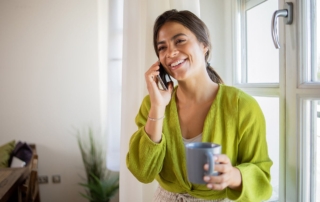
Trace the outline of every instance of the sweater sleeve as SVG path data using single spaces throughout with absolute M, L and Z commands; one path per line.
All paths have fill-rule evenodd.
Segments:
M 272 162 L 268 155 L 268 151 L 266 137 L 266 126 L 264 116 L 260 107 L 254 98 L 242 92 L 239 97 L 238 104 L 238 121 L 239 119 L 238 128 L 238 152 L 237 167 L 240 171 L 242 178 L 242 191 L 240 192 L 228 188 L 227 191 L 228 198 L 232 200 L 249 202 L 254 201 L 254 202 L 266 200 L 271 196 L 272 190 L 270 182 L 270 167 L 272 166 Z
M 130 171 L 140 182 L 144 183 L 148 183 L 152 182 L 155 178 L 161 171 L 166 150 L 166 140 L 164 135 L 162 133 L 162 139 L 160 143 L 156 143 L 151 140 L 145 131 L 145 126 L 150 107 L 150 101 L 149 96 L 146 96 L 141 105 L 139 112 L 136 117 L 135 121 L 138 129 L 132 136 L 130 140 L 129 146 L 129 150 L 126 157 L 126 162 L 127 166 Z

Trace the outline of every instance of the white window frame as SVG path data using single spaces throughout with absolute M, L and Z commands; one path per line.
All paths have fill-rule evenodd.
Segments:
M 288 57 L 284 54 L 302 56 L 290 62 L 285 59 L 280 60 L 279 84 L 273 84 L 257 83 L 251 84 L 245 83 L 246 79 L 246 71 L 242 69 L 246 67 L 246 52 L 245 47 L 246 41 L 245 37 L 240 33 L 245 33 L 246 28 L 244 14 L 245 16 L 244 8 L 251 8 L 261 3 L 259 0 L 238 0 L 233 3 L 232 13 L 233 25 L 233 58 L 234 62 L 233 69 L 233 85 L 245 91 L 254 96 L 276 96 L 280 98 L 280 155 L 280 180 L 279 193 L 283 193 L 279 197 L 279 201 L 297 200 L 298 201 L 310 201 L 315 190 L 311 190 L 312 182 L 310 175 L 308 175 L 310 169 L 308 162 L 310 159 L 311 150 L 309 149 L 311 144 L 310 135 L 307 130 L 307 121 L 306 100 L 320 99 L 320 82 L 312 82 L 310 78 L 312 67 L 315 63 L 315 58 L 310 54 L 316 50 L 312 45 L 311 40 L 314 40 L 314 30 L 311 30 L 310 22 L 308 14 L 315 15 L 315 11 L 309 9 L 311 4 L 314 4 L 316 0 L 292 0 L 294 4 L 294 11 L 299 13 L 293 15 L 300 17 L 294 20 L 296 24 L 292 30 L 303 30 L 300 32 L 295 32 L 298 41 L 296 43 L 297 49 L 286 53 L 284 48 L 280 49 L 280 57 Z M 287 28 L 280 22 L 279 24 L 280 40 L 286 40 L 284 33 Z M 279 8 L 283 8 L 284 1 L 279 1 Z M 244 5 L 249 2 L 249 6 Z M 286 88 L 287 85 L 291 86 Z M 301 33 L 301 36 L 297 35 Z
M 247 89 L 252 88 L 266 88 L 266 91 L 270 92 L 270 88 L 274 88 L 272 91 L 279 87 L 280 83 L 246 83 L 247 79 L 247 72 L 246 68 L 247 64 L 246 37 L 246 15 L 245 10 L 248 10 L 268 0 L 238 0 L 233 3 L 233 33 L 233 42 L 234 40 L 233 49 L 234 70 L 233 79 L 233 85 L 238 87 Z M 279 91 L 276 90 L 276 93 L 272 93 L 275 95 L 279 95 Z M 271 18 L 270 21 L 271 23 Z
M 316 17 L 316 8 L 315 4 L 316 0 L 306 0 L 302 1 L 300 0 L 299 4 L 299 8 L 298 10 L 300 14 L 299 16 L 300 28 L 302 37 L 299 42 L 301 48 L 300 53 L 302 56 L 299 67 L 300 74 L 299 81 L 299 88 L 320 88 L 320 82 L 311 81 L 315 79 L 310 77 L 314 71 L 313 67 L 316 63 L 316 58 L 313 56 L 317 55 L 315 46 L 314 48 L 315 43 L 311 43 L 311 40 L 315 40 L 316 36 L 314 36 L 315 30 L 312 29 L 310 18 L 312 17 Z M 308 23 L 302 23 L 306 21 Z
M 314 143 L 312 139 L 314 131 L 309 130 L 313 120 L 310 118 L 312 111 L 308 111 L 307 103 L 311 101 L 320 100 L 320 82 L 314 81 L 316 78 L 311 78 L 316 64 L 316 60 L 315 56 L 317 55 L 314 40 L 316 39 L 315 32 L 312 27 L 310 18 L 315 17 L 315 4 L 316 0 L 298 0 L 299 24 L 299 30 L 301 30 L 301 37 L 299 37 L 299 44 L 300 50 L 298 54 L 302 56 L 299 61 L 298 76 L 297 100 L 299 108 L 297 121 L 302 125 L 297 124 L 298 138 L 298 155 L 298 161 L 299 165 L 297 170 L 298 176 L 298 181 L 299 201 L 306 201 L 315 202 L 315 195 L 316 191 L 314 185 L 314 178 L 310 173 L 315 168 L 311 166 L 316 166 L 312 160 L 314 151 Z
M 285 72 L 284 68 L 280 68 L 279 77 L 279 83 L 246 83 L 247 78 L 246 77 L 247 72 L 246 71 L 246 57 L 247 59 L 246 50 L 246 41 L 246 32 L 245 13 L 244 9 L 249 9 L 262 3 L 266 1 L 252 0 L 250 2 L 247 0 L 238 0 L 234 2 L 232 7 L 233 18 L 233 42 L 233 58 L 234 62 L 233 69 L 233 85 L 253 96 L 274 97 L 279 97 L 279 109 L 280 107 L 279 116 L 280 121 L 279 126 L 279 177 L 280 175 L 279 184 L 279 201 L 284 201 L 285 196 L 280 194 L 285 192 L 285 134 L 285 122 L 286 124 L 285 115 L 285 102 L 284 98 L 285 94 L 284 82 L 280 82 L 285 80 Z M 284 55 L 283 49 L 279 51 L 279 55 Z M 283 61 L 278 64 L 284 66 Z M 249 6 L 245 6 L 248 1 L 250 4 Z M 283 29 L 279 24 L 279 30 Z M 271 17 L 270 22 L 271 24 Z
M 311 175 L 315 170 L 316 162 L 313 157 L 316 149 L 314 137 L 314 133 L 312 125 L 314 122 L 313 118 L 316 118 L 314 107 L 315 109 L 314 102 L 312 107 L 309 103 L 315 101 L 320 101 L 320 96 L 308 95 L 301 95 L 298 99 L 300 108 L 298 116 L 300 119 L 301 126 L 298 126 L 300 134 L 298 138 L 299 148 L 300 153 L 299 160 L 299 168 L 300 172 L 299 175 L 299 179 L 300 201 L 306 201 L 315 202 L 315 194 L 316 192 L 315 187 L 315 183 L 316 179 Z M 309 111 L 310 107 L 312 109 Z

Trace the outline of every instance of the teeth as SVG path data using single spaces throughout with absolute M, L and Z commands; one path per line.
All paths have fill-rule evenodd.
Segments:
M 171 64 L 172 67 L 177 65 L 183 62 L 185 60 L 180 60 Z

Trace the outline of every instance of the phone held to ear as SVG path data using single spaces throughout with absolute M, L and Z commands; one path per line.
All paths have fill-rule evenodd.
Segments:
M 169 82 L 173 82 L 172 81 L 169 74 L 168 74 L 160 62 L 159 75 L 157 75 L 158 81 L 161 86 L 163 90 L 168 90 L 168 86 Z

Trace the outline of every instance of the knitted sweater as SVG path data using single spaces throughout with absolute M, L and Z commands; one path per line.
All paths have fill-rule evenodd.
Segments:
M 272 162 L 268 155 L 268 151 L 266 139 L 266 131 L 264 115 L 255 99 L 238 89 L 230 86 L 220 85 L 216 97 L 211 106 L 204 123 L 202 142 L 212 142 L 222 145 L 222 153 L 227 155 L 230 159 L 232 165 L 236 167 L 240 170 L 242 178 L 242 191 L 237 191 L 227 188 L 221 191 L 210 190 L 204 185 L 193 184 L 188 181 L 186 166 L 186 161 L 185 150 L 179 123 L 179 120 L 176 103 L 176 89 L 174 90 L 171 100 L 167 106 L 165 112 L 165 118 L 163 122 L 162 139 L 160 143 L 153 142 L 146 133 L 144 127 L 146 123 L 150 107 L 150 96 L 145 96 L 135 120 L 138 129 L 132 136 L 130 140 L 129 151 L 126 158 L 127 167 L 140 182 L 149 183 L 156 179 L 163 188 L 171 192 L 180 193 L 188 193 L 192 196 L 209 200 L 227 198 L 237 201 L 256 202 L 268 199 L 271 196 L 272 190 L 270 183 L 270 169 Z

